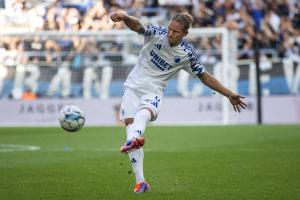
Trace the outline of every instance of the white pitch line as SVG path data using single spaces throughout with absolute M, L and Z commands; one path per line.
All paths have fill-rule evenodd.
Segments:
M 38 146 L 26 145 L 10 144 L 0 144 L 0 153 L 3 152 L 8 152 L 25 151 L 35 151 L 40 150 L 40 147 Z

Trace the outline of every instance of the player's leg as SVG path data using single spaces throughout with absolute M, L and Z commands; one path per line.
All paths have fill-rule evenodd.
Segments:
M 128 153 L 136 178 L 137 183 L 134 192 L 139 193 L 143 193 L 149 190 L 149 184 L 145 180 L 143 170 L 143 166 L 144 154 L 142 146 L 143 146 L 145 141 L 144 138 L 144 134 L 147 123 L 151 120 L 155 120 L 159 111 L 161 103 L 161 99 L 157 96 L 141 96 L 139 104 L 136 114 L 135 112 L 133 119 L 132 117 L 125 118 L 124 122 L 125 122 L 126 126 L 127 136 L 127 141 L 121 148 L 122 153 Z M 127 108 L 126 110 L 126 106 L 124 107 L 126 100 L 121 105 L 121 115 L 126 116 L 130 116 Z M 130 92 L 124 93 L 123 99 L 130 96 Z
M 123 146 L 130 145 L 130 143 L 133 139 L 137 139 L 135 137 L 135 133 L 133 129 L 134 118 L 140 105 L 140 101 L 141 95 L 137 92 L 128 88 L 125 88 L 123 92 L 121 105 L 120 108 L 120 120 L 124 121 L 124 122 L 126 126 L 127 140 L 125 144 L 121 147 L 121 152 Z M 128 155 L 133 168 L 134 174 L 135 172 L 136 180 L 137 184 L 142 181 L 143 182 L 144 180 L 143 167 L 143 162 L 144 154 L 142 148 L 140 148 L 130 152 Z M 138 138 L 140 143 L 141 139 L 142 138 Z M 136 192 L 136 188 L 134 191 Z
M 153 113 L 150 109 L 146 108 L 144 108 L 140 110 L 135 114 L 134 118 L 126 118 L 124 121 L 126 125 L 127 138 L 127 142 L 120 148 L 121 152 L 126 153 L 135 149 L 137 149 L 143 146 L 144 144 L 144 134 L 147 123 L 152 119 Z
M 128 154 L 136 179 L 136 184 L 134 190 L 135 193 L 143 193 L 148 191 L 150 187 L 148 183 L 145 181 L 144 174 L 144 170 L 143 166 L 144 156 L 143 146 L 145 141 L 143 133 L 144 135 L 145 128 L 148 122 L 150 121 L 151 117 L 150 111 L 147 109 L 140 109 L 133 118 L 128 118 L 125 120 L 127 133 L 127 141 L 121 148 L 121 152 L 126 153 Z
M 132 141 L 134 138 L 134 133 L 132 127 L 134 120 L 135 115 L 140 103 L 140 95 L 136 92 L 128 88 L 125 88 L 123 92 L 121 104 L 120 109 L 120 120 L 124 121 L 124 122 L 126 126 L 127 139 L 125 143 L 121 148 L 121 150 L 123 146 L 127 144 L 129 145 Z M 142 180 L 144 181 L 143 166 L 143 160 L 144 156 L 143 151 L 142 149 L 136 149 L 138 150 L 132 151 L 128 154 L 134 173 L 136 177 L 136 181 L 137 183 Z
M 143 146 L 144 144 L 144 132 L 147 124 L 150 120 L 154 121 L 156 118 L 160 110 L 162 102 L 162 98 L 158 96 L 154 95 L 145 95 L 140 97 L 140 103 L 137 110 L 135 114 L 132 114 L 136 111 L 131 112 L 131 116 L 134 115 L 133 120 L 132 117 L 126 117 L 125 122 L 127 129 L 127 141 L 121 148 L 121 152 L 126 153 L 139 148 Z M 128 116 L 128 109 L 123 107 L 130 101 L 125 99 L 122 107 L 122 103 L 121 105 L 121 113 Z M 123 97 L 127 98 L 127 97 L 131 96 L 135 96 L 134 95 L 130 95 L 130 91 L 129 91 L 125 93 Z

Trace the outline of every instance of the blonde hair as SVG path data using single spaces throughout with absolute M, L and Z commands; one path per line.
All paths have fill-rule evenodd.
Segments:
M 187 13 L 179 13 L 175 15 L 172 19 L 172 21 L 175 21 L 183 25 L 186 32 L 189 29 L 193 22 L 193 16 Z

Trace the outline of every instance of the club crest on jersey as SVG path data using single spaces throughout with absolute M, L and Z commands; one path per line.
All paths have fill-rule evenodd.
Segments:
M 174 60 L 176 64 L 180 62 L 180 56 L 174 56 Z
M 160 44 L 154 44 L 155 47 L 160 50 L 162 45 Z

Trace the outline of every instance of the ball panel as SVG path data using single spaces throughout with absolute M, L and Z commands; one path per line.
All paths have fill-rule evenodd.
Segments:
M 68 105 L 62 109 L 60 113 L 59 120 L 61 126 L 64 130 L 72 132 L 77 131 L 80 129 L 81 129 L 85 122 L 85 119 L 84 114 L 78 106 L 70 105 Z

